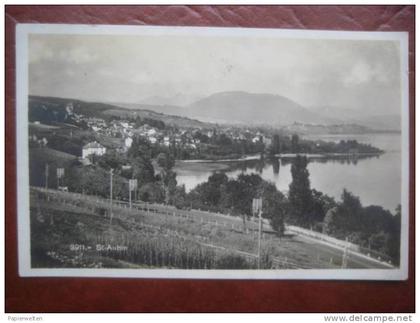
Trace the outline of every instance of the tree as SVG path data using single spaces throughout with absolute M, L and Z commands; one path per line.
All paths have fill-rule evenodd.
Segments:
M 181 209 L 187 206 L 186 194 L 185 185 L 180 185 L 182 186 L 177 185 L 179 186 L 176 186 L 174 191 L 173 194 L 173 199 L 172 204 L 176 207 L 180 209 Z
M 176 192 L 177 186 L 176 173 L 171 170 L 169 171 L 168 171 L 163 179 L 164 186 L 165 190 L 165 203 L 172 205 L 174 204 L 174 200 Z
M 272 138 L 272 142 L 269 151 L 270 155 L 274 155 L 280 153 L 280 147 L 281 143 L 280 142 L 280 138 L 279 134 L 274 134 Z
M 112 168 L 113 169 L 120 169 L 122 165 L 126 164 L 127 162 L 126 158 L 125 158 L 120 154 L 118 154 L 114 151 L 109 151 L 104 154 L 104 155 L 100 156 L 96 156 L 96 163 L 102 168 L 108 170 Z
M 307 158 L 299 155 L 294 160 L 291 167 L 292 181 L 289 187 L 289 200 L 290 210 L 289 219 L 292 223 L 308 227 L 309 223 L 308 218 L 313 205 L 312 192 L 310 188 L 309 173 L 307 169 Z
M 300 151 L 299 140 L 299 136 L 297 134 L 293 134 L 291 140 L 291 147 L 292 153 L 299 153 Z
M 205 186 L 203 186 L 202 195 L 204 204 L 208 205 L 219 206 L 222 197 L 221 192 L 221 186 L 226 184 L 228 182 L 228 178 L 226 174 L 222 173 L 216 172 L 209 177 L 207 182 Z
M 262 199 L 263 217 L 269 219 L 270 224 L 273 229 L 279 236 L 283 235 L 285 227 L 284 226 L 284 213 L 286 206 L 286 200 L 283 194 L 277 190 L 276 186 L 272 183 L 267 182 L 263 181 L 259 188 L 259 195 Z
M 127 153 L 129 159 L 128 161 L 132 167 L 132 172 L 131 177 L 138 180 L 140 186 L 155 181 L 155 174 L 151 159 L 152 153 L 152 149 L 151 145 L 149 141 L 142 137 L 135 137 L 132 144 Z
M 162 187 L 159 183 L 148 183 L 144 185 L 142 185 L 139 189 L 139 197 L 142 201 L 154 203 L 163 203 L 165 198 L 165 193 Z
M 134 159 L 139 158 L 146 159 L 150 160 L 152 156 L 151 154 L 152 150 L 151 144 L 146 138 L 139 136 L 138 136 L 134 138 L 134 139 L 131 146 L 128 151 L 127 154 L 129 158 Z
M 76 166 L 67 170 L 66 175 L 66 182 L 70 191 L 82 193 L 89 195 L 97 195 L 108 198 L 110 193 L 110 176 L 109 172 L 99 167 L 80 167 Z M 128 197 L 127 183 L 126 180 L 117 174 L 114 174 L 113 179 L 113 197 L 116 199 L 123 199 Z
M 189 202 L 196 208 L 202 208 L 207 210 L 218 211 L 230 208 L 229 195 L 226 190 L 228 183 L 228 178 L 225 173 L 216 172 L 209 177 L 207 181 L 198 185 L 189 193 L 187 198 Z
M 386 254 L 388 250 L 387 249 L 387 245 L 388 247 L 390 237 L 389 233 L 383 232 L 385 231 L 381 231 L 379 232 L 374 234 L 370 236 L 369 241 L 370 247 L 371 249 L 376 250 L 382 253 Z
M 394 263 L 398 265 L 399 265 L 400 261 L 400 251 L 401 229 L 401 205 L 398 205 L 395 211 L 395 215 L 393 216 L 390 231 L 390 237 L 388 241 L 388 253 L 391 258 L 392 258 Z
M 169 171 L 174 167 L 175 163 L 175 159 L 168 153 L 160 153 L 157 157 L 156 159 L 159 166 L 165 171 Z
M 191 191 L 187 194 L 187 202 L 195 208 L 201 208 L 209 210 L 228 213 L 232 215 L 241 216 L 244 224 L 244 231 L 246 231 L 246 222 L 252 211 L 252 199 L 260 197 L 263 199 L 263 217 L 269 219 L 273 229 L 277 231 L 279 235 L 283 234 L 284 228 L 283 220 L 284 219 L 286 199 L 281 192 L 279 192 L 274 184 L 263 180 L 259 175 L 255 174 L 247 175 L 241 174 L 235 179 L 229 179 L 225 173 L 218 173 L 216 172 L 208 178 L 207 182 L 199 184 Z
M 165 201 L 168 205 L 173 203 L 173 196 L 174 196 L 177 184 L 176 177 L 176 173 L 171 170 L 175 164 L 175 160 L 171 154 L 165 153 L 160 153 L 157 157 L 157 162 L 161 170 L 161 176 L 162 184 L 164 188 L 165 192 Z
M 221 186 L 221 192 L 220 197 L 221 195 L 220 203 L 221 207 L 226 210 L 229 214 L 236 215 L 240 215 L 241 211 L 238 206 L 244 203 L 248 202 L 242 198 L 242 192 L 241 185 L 238 181 L 234 179 L 229 179 L 225 184 Z M 247 206 L 244 207 L 247 208 Z
M 137 179 L 139 183 L 139 184 L 143 184 L 153 182 L 155 181 L 155 177 L 153 165 L 152 166 L 151 160 L 140 158 L 137 159 L 132 161 L 132 178 Z
M 335 206 L 335 202 L 324 204 L 330 208 L 325 216 L 323 224 L 323 229 L 324 233 L 334 236 L 340 239 L 345 239 L 353 236 L 353 242 L 361 243 L 366 240 L 374 233 L 378 233 L 380 228 L 376 227 L 378 216 L 382 217 L 385 211 L 381 207 L 373 206 L 363 208 L 358 197 L 354 195 L 350 192 L 344 189 L 341 198 L 342 201 Z
M 323 221 L 327 211 L 331 209 L 337 205 L 333 198 L 319 191 L 312 189 L 312 206 L 309 215 L 310 216 L 308 220 L 313 224 L 318 225 Z
M 274 157 L 271 161 L 273 169 L 273 173 L 276 175 L 278 175 L 280 170 L 280 163 L 279 159 Z
M 332 235 L 332 234 L 335 230 L 334 222 L 336 218 L 338 210 L 338 208 L 336 207 L 332 207 L 334 208 L 329 209 L 326 214 L 323 221 L 323 233 L 328 235 Z
M 209 137 L 207 135 L 203 134 L 199 131 L 198 131 L 194 133 L 193 132 L 193 137 L 194 139 L 198 139 L 201 143 L 208 143 L 209 141 Z
M 344 189 L 341 197 L 342 201 L 339 205 L 338 210 L 339 215 L 340 215 L 338 219 L 340 220 L 337 225 L 341 230 L 352 231 L 357 231 L 363 223 L 362 214 L 362 206 L 359 197 L 355 196 L 350 192 Z
M 238 213 L 242 214 L 251 215 L 252 203 L 252 199 L 258 196 L 258 187 L 262 184 L 263 180 L 259 175 L 255 174 L 245 175 L 247 174 L 240 174 L 237 178 L 239 193 L 242 197 L 242 201 L 238 200 L 235 206 L 238 212 Z

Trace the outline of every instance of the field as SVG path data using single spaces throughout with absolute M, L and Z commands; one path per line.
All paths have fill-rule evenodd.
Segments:
M 110 109 L 103 112 L 104 116 L 116 116 L 124 118 L 130 117 L 134 117 L 149 118 L 156 120 L 163 121 L 165 124 L 182 128 L 211 128 L 215 126 L 193 119 L 177 116 L 164 114 L 156 112 L 150 110 L 146 110 L 142 109 L 134 110 L 120 108 L 115 107 L 114 109 Z
M 40 161 L 40 163 L 53 163 L 55 162 L 59 164 L 68 162 L 77 159 L 77 156 L 46 147 L 41 147 L 43 148 L 30 148 L 30 157 L 35 160 Z
M 182 211 L 168 206 L 148 204 L 136 204 L 130 209 L 125 202 L 114 202 L 111 220 L 108 200 L 79 194 L 31 188 L 31 226 L 32 266 L 40 268 L 68 267 L 141 268 L 227 269 L 258 269 L 258 234 L 256 222 L 248 221 L 245 228 L 239 218 L 196 210 Z M 289 235 L 279 238 L 265 225 L 262 236 L 261 268 L 295 269 L 300 268 L 340 268 L 342 263 L 342 251 L 326 246 L 298 236 Z M 348 262 L 348 268 L 362 268 L 373 265 L 351 257 Z

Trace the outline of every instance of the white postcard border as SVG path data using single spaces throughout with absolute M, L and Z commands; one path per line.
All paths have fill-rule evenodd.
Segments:
M 98 277 L 133 278 L 159 278 L 166 279 L 170 278 L 189 279 L 262 279 L 349 280 L 404 280 L 408 279 L 409 238 L 409 153 L 410 149 L 409 136 L 408 49 L 408 32 L 363 32 L 279 29 L 241 28 L 207 27 L 185 27 L 92 25 L 43 24 L 16 24 L 16 149 L 18 237 L 18 249 L 19 275 L 23 277 Z M 309 39 L 370 40 L 391 40 L 400 42 L 401 77 L 401 115 L 402 129 L 401 136 L 402 140 L 401 151 L 402 159 L 401 196 L 402 214 L 400 267 L 395 269 L 307 269 L 285 270 L 195 270 L 161 269 L 65 269 L 58 268 L 36 269 L 30 267 L 29 175 L 28 135 L 28 37 L 30 33 L 37 34 L 76 34 L 151 35 L 199 35 L 205 37 L 257 37 Z

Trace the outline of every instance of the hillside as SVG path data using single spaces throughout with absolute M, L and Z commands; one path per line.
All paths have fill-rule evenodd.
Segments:
M 117 105 L 133 110 L 148 110 L 169 115 L 176 115 L 190 118 L 194 118 L 204 122 L 227 124 L 253 124 L 258 125 L 262 124 L 273 125 L 288 125 L 296 122 L 303 123 L 309 123 L 330 124 L 338 121 L 329 118 L 321 116 L 308 110 L 297 103 L 285 97 L 271 94 L 255 94 L 239 91 L 231 92 L 220 92 L 201 99 L 189 105 L 184 107 L 168 104 L 136 104 L 118 103 Z
M 110 109 L 103 112 L 103 115 L 108 116 L 117 116 L 123 118 L 135 118 L 139 117 L 144 119 L 147 118 L 164 122 L 167 125 L 179 127 L 184 128 L 212 128 L 212 125 L 196 120 L 179 116 L 171 115 L 164 114 L 149 110 L 141 110 L 143 109 L 135 110 L 131 110 L 119 108 Z
M 45 164 L 47 163 L 51 164 L 55 164 L 62 167 L 66 166 L 73 161 L 77 159 L 77 156 L 68 153 L 45 147 L 40 148 L 30 148 L 30 153 L 29 155 L 31 159 L 41 164 Z
M 132 110 L 147 110 L 165 114 L 170 115 L 185 116 L 188 114 L 188 110 L 186 108 L 178 106 L 166 104 L 147 104 L 139 103 L 141 104 L 129 103 L 112 103 L 119 107 L 121 107 Z
M 29 122 L 41 121 L 41 123 L 49 125 L 59 123 L 72 123 L 72 113 L 81 114 L 88 117 L 95 117 L 107 119 L 111 117 L 136 118 L 136 117 L 152 119 L 162 121 L 168 125 L 180 127 L 195 128 L 210 128 L 212 126 L 199 121 L 180 116 L 171 115 L 169 110 L 169 114 L 165 114 L 150 110 L 155 106 L 141 105 L 134 108 L 123 107 L 111 104 L 96 102 L 90 102 L 67 98 L 44 97 L 36 96 L 29 96 Z M 68 106 L 70 103 L 73 111 L 69 111 Z
M 134 203 L 132 209 L 127 208 L 127 202 L 114 201 L 113 211 L 114 217 L 110 222 L 108 211 L 109 200 L 98 197 L 31 187 L 31 247 L 38 252 L 32 254 L 32 266 L 38 268 L 53 267 L 140 268 L 216 269 L 257 269 L 258 224 L 249 220 L 245 231 L 241 218 L 196 210 L 178 210 L 172 207 L 156 204 Z M 267 226 L 263 225 L 261 248 L 261 269 L 294 269 L 325 268 L 336 269 L 341 267 L 343 252 L 340 247 L 334 247 L 299 234 L 287 234 L 280 238 Z M 349 268 L 388 268 L 379 262 L 350 253 L 347 264 Z M 118 250 L 104 249 L 99 251 L 95 248 L 98 244 L 103 246 L 118 245 L 125 249 Z M 86 250 L 69 248 L 69 245 L 84 245 Z
M 41 123 L 49 124 L 52 122 L 65 122 L 69 116 L 69 111 L 66 109 L 67 105 L 71 103 L 73 107 L 73 113 L 82 114 L 89 117 L 94 117 L 99 115 L 108 109 L 119 108 L 108 104 L 94 102 L 90 102 L 67 98 L 46 97 L 36 96 L 29 96 L 29 121 L 44 121 Z

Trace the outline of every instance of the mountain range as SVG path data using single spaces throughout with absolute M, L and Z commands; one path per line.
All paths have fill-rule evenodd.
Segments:
M 285 125 L 297 122 L 306 123 L 316 123 L 329 124 L 334 123 L 334 120 L 317 114 L 312 112 L 295 102 L 283 96 L 268 94 L 257 94 L 235 91 L 237 92 L 223 92 L 214 94 L 195 102 L 187 107 L 189 116 L 200 119 L 206 119 L 207 121 L 232 122 L 236 122 L 240 124 L 258 124 Z
M 146 109 L 161 113 L 192 118 L 205 122 L 225 124 L 237 124 L 283 126 L 290 125 L 294 123 L 327 125 L 346 124 L 355 124 L 377 130 L 384 131 L 400 131 L 400 116 L 393 115 L 361 116 L 359 111 L 332 106 L 316 107 L 305 107 L 294 101 L 284 96 L 270 94 L 252 93 L 240 91 L 229 91 L 216 93 L 196 101 L 191 104 L 184 106 L 162 104 L 158 102 L 171 102 L 167 97 L 164 101 L 158 96 L 155 102 L 151 96 L 147 99 L 148 104 L 136 104 L 114 103 L 116 105 L 131 109 Z
M 228 125 L 265 126 L 286 130 L 299 132 L 354 133 L 366 133 L 380 131 L 400 131 L 401 127 L 400 115 L 393 115 L 361 116 L 347 109 L 341 113 L 339 108 L 329 107 L 314 109 L 305 107 L 283 96 L 268 94 L 255 94 L 237 91 L 235 92 L 222 92 L 211 95 L 186 106 L 146 104 L 135 104 L 90 102 L 72 99 L 30 96 L 30 115 L 33 120 L 64 120 L 66 115 L 66 105 L 72 101 L 76 112 L 88 116 L 105 116 L 136 117 L 147 118 L 162 121 L 167 124 L 182 127 L 210 128 L 215 126 L 215 123 Z
M 239 91 L 233 91 L 229 92 L 220 92 L 196 101 L 191 104 L 185 106 L 181 106 L 162 104 L 136 104 L 114 103 L 119 106 L 132 109 L 146 109 L 170 115 L 175 115 L 198 119 L 204 122 L 209 122 L 225 124 L 252 124 L 287 125 L 295 122 L 331 124 L 336 122 L 336 120 L 314 113 L 295 102 L 283 96 L 268 94 L 256 94 Z

